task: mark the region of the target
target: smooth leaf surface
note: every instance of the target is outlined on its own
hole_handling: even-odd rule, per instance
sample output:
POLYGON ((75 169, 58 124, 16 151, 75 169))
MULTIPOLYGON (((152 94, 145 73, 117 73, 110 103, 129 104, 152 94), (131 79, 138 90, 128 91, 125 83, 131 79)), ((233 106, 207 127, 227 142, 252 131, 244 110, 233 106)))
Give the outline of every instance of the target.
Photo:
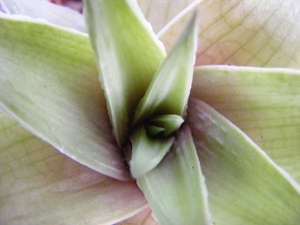
POLYGON ((19 126, 14 120, 2 114, 0 114, 0 201, 0 225, 25 225, 30 224, 34 225, 47 224, 84 224, 88 225, 109 224, 115 223, 134 215, 145 207, 146 202, 142 194, 134 182, 123 182, 110 178, 88 168, 65 156, 48 144, 37 138, 27 131, 19 126))
POLYGON ((106 96, 110 117, 119 146, 124 145, 128 136, 128 128, 134 110, 146 91, 156 71, 164 59, 165 55, 163 46, 158 40, 148 23, 146 22, 135 1, 131 0, 123 1, 118 0, 112 1, 100 0, 102 1, 92 1, 85 0, 85 15, 88 26, 91 42, 95 51, 99 69, 101 71, 100 80, 106 96))
POLYGON ((157 33, 169 22, 175 17, 183 10, 189 5, 195 1, 196 0, 169 0, 159 1, 159 2, 155 0, 138 0, 137 2, 147 21, 150 22, 155 33, 157 33))
POLYGON ((164 115, 156 117, 149 121, 149 122, 146 126, 146 130, 149 136, 152 137, 156 137, 156 136, 164 138, 169 137, 175 133, 180 127, 184 121, 182 117, 174 114, 167 114, 169 115, 164 115))
POLYGON ((279 167, 252 141, 243 133, 229 121, 208 105, 198 99, 192 97, 189 103, 188 119, 188 123, 191 128, 195 143, 201 163, 201 167, 206 180, 207 187, 209 195, 209 202, 213 223, 226 225, 249 224, 262 225, 271 224, 275 225, 290 224, 297 224, 300 219, 300 187, 296 183, 284 170, 279 167))
POLYGON ((157 167, 137 180, 139 186, 143 192, 151 208, 155 218, 159 224, 169 225, 196 224, 203 225, 210 224, 210 214, 208 205, 206 185, 201 170, 195 147, 190 130, 186 125, 181 131, 171 150, 157 167))
POLYGON ((199 28, 198 48, 196 64, 200 65, 223 64, 249 66, 276 67, 281 67, 300 68, 300 53, 299 49, 300 41, 300 24, 298 23, 300 16, 300 5, 297 1, 291 0, 281 1, 267 0, 263 1, 257 0, 205 0, 198 1, 198 5, 191 5, 190 9, 169 23, 159 35, 167 50, 171 48, 172 45, 175 41, 175 37, 179 34, 191 15, 195 7, 198 7, 201 18, 199 21, 199 28))
POLYGON ((148 207, 139 213, 130 218, 123 221, 115 225, 158 225, 158 224, 154 219, 152 215, 152 212, 150 208, 148 207))
POLYGON ((0 106, 34 134, 46 141, 65 154, 73 158, 77 161, 104 174, 120 179, 129 179, 128 172, 125 170, 123 160, 113 137, 106 106, 104 95, 97 77, 98 75, 92 50, 89 44, 87 36, 74 31, 56 27, 24 17, 3 15, 0 20, 0 62, 0 106))
POLYGON ((133 177, 137 179, 141 177, 148 172, 157 166, 161 161, 166 154, 170 149, 174 141, 173 137, 166 139, 156 139, 148 137, 146 130, 143 126, 134 132, 130 138, 131 142, 132 150, 132 156, 130 162, 130 170, 133 177))
POLYGON ((300 183, 300 100, 300 73, 298 70, 284 69, 271 69, 244 67, 213 66, 197 67, 195 71, 192 91, 191 95, 206 102, 227 118, 242 130, 272 158, 277 164, 283 168, 295 179, 300 183))
POLYGON ((161 66, 158 70, 145 94, 136 109, 134 117, 134 124, 139 123, 156 116, 170 114, 174 114, 182 116, 185 116, 186 106, 190 92, 193 74, 193 67, 195 62, 196 40, 197 31, 196 26, 197 14, 194 13, 185 29, 161 66))
POLYGON ((32 0, 28 1, 12 0, 0 0, 0 5, 3 11, 8 14, 19 15, 25 15, 35 19, 44 19, 51 23, 61 26, 66 27, 73 28, 77 30, 82 32, 86 32, 86 28, 82 14, 68 8, 53 4, 46 0, 32 0))

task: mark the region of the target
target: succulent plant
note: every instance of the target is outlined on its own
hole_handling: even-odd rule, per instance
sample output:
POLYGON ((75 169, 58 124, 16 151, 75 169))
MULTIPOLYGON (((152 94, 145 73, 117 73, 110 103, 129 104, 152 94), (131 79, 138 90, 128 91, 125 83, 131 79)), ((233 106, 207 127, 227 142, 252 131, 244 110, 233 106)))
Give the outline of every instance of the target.
POLYGON ((44 0, 21 1, 0 0, 0 75, 0 224, 163 224, 216 224, 220 225, 297 224, 300 219, 300 52, 299 4, 295 1, 185 0, 152 1, 148 0, 84 0, 84 15, 65 7, 56 5, 44 0))

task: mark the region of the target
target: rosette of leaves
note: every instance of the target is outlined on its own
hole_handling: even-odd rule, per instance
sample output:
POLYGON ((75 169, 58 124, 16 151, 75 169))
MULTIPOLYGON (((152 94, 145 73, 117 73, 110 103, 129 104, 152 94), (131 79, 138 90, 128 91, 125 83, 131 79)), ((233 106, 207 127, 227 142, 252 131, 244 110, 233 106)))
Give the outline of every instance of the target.
POLYGON ((0 31, 0 200, 0 224, 234 224, 296 224, 300 219, 300 75, 299 44, 300 26, 298 22, 300 4, 294 1, 239 1, 235 0, 191 1, 152 1, 114 0, 84 1, 84 16, 74 11, 42 0, 22 1, 1 0, 0 31))

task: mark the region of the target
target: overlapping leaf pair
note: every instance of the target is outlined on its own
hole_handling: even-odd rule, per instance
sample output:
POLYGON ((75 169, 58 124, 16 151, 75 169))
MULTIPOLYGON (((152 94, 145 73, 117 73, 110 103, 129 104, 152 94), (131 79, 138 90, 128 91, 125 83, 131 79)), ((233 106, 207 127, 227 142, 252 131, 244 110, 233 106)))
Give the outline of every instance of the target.
MULTIPOLYGON (((298 31, 292 22, 296 13, 284 22, 282 12, 293 5, 271 4, 264 14, 282 22, 272 23, 257 15, 253 20, 245 18, 264 7, 258 2, 232 1, 224 6, 222 1, 196 1, 176 20, 168 25, 159 35, 168 49, 196 6, 200 8, 201 23, 193 18, 177 43, 166 57, 162 45, 145 20, 135 1, 85 1, 86 18, 90 38, 96 57, 96 64, 87 35, 72 29, 62 28, 63 23, 53 17, 48 20, 60 26, 21 16, 1 15, 0 26, 0 104, 2 109, 34 134, 52 145, 48 145, 21 128, 11 119, 1 112, 1 165, 1 223, 54 223, 81 224, 116 223, 144 208, 145 200, 134 182, 121 182, 106 176, 124 180, 131 180, 120 151, 130 148, 129 161, 131 172, 147 200, 157 221, 162 224, 295 224, 299 219, 300 212, 299 181, 299 146, 300 104, 298 100, 300 93, 300 74, 298 70, 218 66, 194 67, 197 34, 199 42, 196 62, 233 63, 239 65, 271 65, 295 67, 298 58, 283 44, 277 45, 285 51, 272 51, 275 56, 263 58, 279 40, 292 40, 298 31), (261 44, 266 51, 250 48, 252 43, 261 44), (55 151, 52 146, 69 156, 69 159, 55 151), (284 32, 276 32, 280 27, 290 27, 284 32), (289 55, 290 60, 275 60, 289 55), (81 163, 99 172, 92 171, 76 162, 81 163), (200 24, 201 30, 198 36, 196 24, 200 24), (267 33, 272 33, 272 40, 268 40, 267 33), (97 78, 99 70, 102 89, 97 78), (15 204, 22 198, 25 204, 15 204), (41 201, 42 206, 32 207, 41 201)), ((41 17, 28 3, 1 0, 1 7, 8 12, 15 13, 20 5, 22 13, 35 17, 41 17)), ((77 21, 65 24, 85 32, 82 17, 76 13, 77 21)), ((48 3, 36 0, 37 4, 45 6, 50 11, 57 8, 48 3)), ((70 14, 60 8, 65 14, 64 20, 68 20, 70 14)), ((297 45, 296 39, 290 46, 297 45)))

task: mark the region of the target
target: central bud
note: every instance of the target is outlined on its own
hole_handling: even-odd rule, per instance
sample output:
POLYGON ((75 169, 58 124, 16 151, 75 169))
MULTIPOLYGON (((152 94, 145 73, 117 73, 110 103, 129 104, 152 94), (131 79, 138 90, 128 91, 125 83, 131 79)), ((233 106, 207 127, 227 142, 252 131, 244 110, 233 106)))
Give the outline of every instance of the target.
POLYGON ((151 138, 167 138, 173 135, 180 127, 184 120, 181 116, 173 114, 169 114, 167 115, 163 115, 155 117, 145 124, 145 127, 147 135, 151 138))
POLYGON ((178 115, 174 114, 168 114, 164 115, 161 115, 144 121, 139 125, 134 128, 131 134, 130 139, 130 146, 128 150, 127 148, 128 159, 132 176, 135 178, 139 178, 157 166, 170 149, 175 139, 176 133, 184 121, 182 117, 178 115))

